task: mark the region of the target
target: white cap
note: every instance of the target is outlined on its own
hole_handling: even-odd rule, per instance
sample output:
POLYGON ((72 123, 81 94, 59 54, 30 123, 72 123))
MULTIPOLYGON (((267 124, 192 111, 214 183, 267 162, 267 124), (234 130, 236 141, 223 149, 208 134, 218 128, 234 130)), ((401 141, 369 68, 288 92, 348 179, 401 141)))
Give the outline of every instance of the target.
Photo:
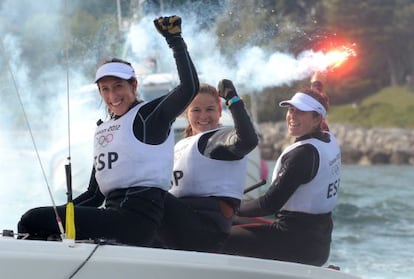
POLYGON ((124 63, 118 62, 109 62, 111 63, 106 63, 99 67, 96 73, 95 82, 98 82, 98 80, 104 77, 109 76, 117 77, 123 79, 127 80, 133 77, 136 77, 134 69, 129 65, 124 63))
POLYGON ((318 101, 312 97, 304 93, 300 92, 298 92, 289 100, 281 101, 279 104, 280 107, 284 107, 290 105, 291 105, 302 111, 314 111, 320 114, 325 118, 327 113, 326 110, 322 104, 318 101))

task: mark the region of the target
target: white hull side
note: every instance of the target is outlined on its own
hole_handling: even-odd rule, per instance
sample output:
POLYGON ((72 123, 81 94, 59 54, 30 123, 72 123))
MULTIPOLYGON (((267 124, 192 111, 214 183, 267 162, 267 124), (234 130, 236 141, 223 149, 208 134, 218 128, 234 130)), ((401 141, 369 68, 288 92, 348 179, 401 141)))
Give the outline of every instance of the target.
MULTIPOLYGON (((233 256, 204 253, 124 246, 100 245, 84 266, 72 277, 78 279, 87 278, 110 279, 136 278, 165 279, 194 279, 271 279, 356 279, 357 277, 335 270, 291 263, 233 256)), ((96 246, 95 244, 77 243, 72 246, 64 242, 20 240, 4 237, 0 239, 0 264, 1 278, 26 279, 43 279, 72 278, 71 276, 88 257, 96 246)))

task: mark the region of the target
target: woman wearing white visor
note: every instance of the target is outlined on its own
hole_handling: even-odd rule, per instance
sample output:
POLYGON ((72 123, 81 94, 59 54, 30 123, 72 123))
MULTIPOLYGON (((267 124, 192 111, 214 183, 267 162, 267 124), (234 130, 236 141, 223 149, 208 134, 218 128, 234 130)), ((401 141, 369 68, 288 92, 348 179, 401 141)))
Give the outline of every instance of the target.
MULTIPOLYGON (((176 118, 182 113, 198 92, 199 83, 197 75, 181 34, 181 18, 174 16, 154 19, 155 28, 162 34, 173 51, 180 81, 178 86, 163 96, 146 103, 137 99, 138 82, 133 69, 130 63, 119 59, 111 59, 104 62, 97 70, 95 81, 109 113, 109 119, 99 122, 94 136, 94 157, 95 161, 88 189, 74 200, 76 239, 107 239, 124 244, 143 246, 151 245, 157 229, 161 222, 164 210, 164 201, 166 192, 172 186, 170 181, 173 165, 174 136, 171 127, 176 118), (104 200, 104 207, 100 207, 104 200)), ((51 235, 59 233, 52 208, 44 207, 30 210, 22 217, 18 227, 19 233, 28 233, 30 239, 45 239, 51 235)), ((59 216, 65 221, 65 207, 58 207, 59 216)))
POLYGON ((329 104, 327 96, 313 89, 307 89, 297 93, 289 100, 280 102, 279 106, 287 108, 286 121, 289 135, 295 138, 295 142, 284 150, 276 162, 272 177, 272 182, 267 192, 262 196, 256 199, 242 202, 238 215, 242 217, 261 217, 275 214, 275 221, 267 223, 252 223, 233 226, 230 236, 225 249, 225 253, 300 263, 321 266, 326 262, 329 256, 333 225, 331 214, 337 203, 341 165, 341 155, 339 146, 334 136, 327 129, 325 119, 329 104))

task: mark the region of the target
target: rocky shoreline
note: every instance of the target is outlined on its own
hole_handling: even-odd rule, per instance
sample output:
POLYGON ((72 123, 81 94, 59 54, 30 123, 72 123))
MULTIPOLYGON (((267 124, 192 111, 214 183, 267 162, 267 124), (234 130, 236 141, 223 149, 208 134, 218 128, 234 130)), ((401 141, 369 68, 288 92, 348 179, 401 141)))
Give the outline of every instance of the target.
MULTIPOLYGON (((342 164, 349 164, 374 165, 383 164, 410 165, 414 165, 414 130, 409 129, 391 128, 379 128, 367 129, 350 125, 330 124, 330 130, 337 138, 341 146, 342 156, 342 164)), ((259 123, 259 128, 262 136, 261 149, 263 159, 268 160, 275 160, 286 146, 291 143, 291 139, 287 134, 285 122, 271 123, 259 123)))

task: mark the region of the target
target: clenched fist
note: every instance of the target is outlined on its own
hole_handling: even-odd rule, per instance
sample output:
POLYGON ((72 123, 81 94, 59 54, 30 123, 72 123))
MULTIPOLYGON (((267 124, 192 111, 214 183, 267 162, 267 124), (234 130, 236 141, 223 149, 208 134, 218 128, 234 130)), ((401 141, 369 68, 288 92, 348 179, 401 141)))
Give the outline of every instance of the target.
POLYGON ((159 33, 160 33, 167 39, 174 36, 180 36, 181 34, 181 18, 178 16, 173 15, 175 16, 163 17, 158 17, 160 18, 154 20, 154 24, 159 33))
POLYGON ((232 97, 237 96, 237 93, 235 88, 231 80, 226 79, 222 79, 218 84, 218 87, 219 95, 227 101, 231 99, 232 97))

